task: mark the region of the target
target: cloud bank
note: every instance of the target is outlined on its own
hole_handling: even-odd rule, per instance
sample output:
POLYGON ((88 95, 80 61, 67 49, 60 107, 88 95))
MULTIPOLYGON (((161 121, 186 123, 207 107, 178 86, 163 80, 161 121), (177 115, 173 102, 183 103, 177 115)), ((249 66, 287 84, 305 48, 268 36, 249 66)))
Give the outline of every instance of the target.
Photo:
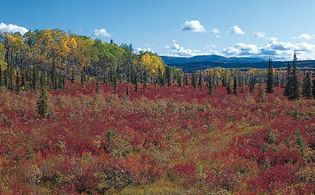
POLYGON ((200 32, 206 32, 205 28, 204 27, 200 22, 201 21, 196 20, 193 20, 189 21, 185 21, 184 25, 182 29, 184 31, 200 32))
POLYGON ((105 28, 100 28, 102 29, 95 29, 94 31, 94 35, 100 37, 105 37, 103 38, 110 37, 111 37, 110 32, 109 34, 105 28))
POLYGON ((3 32, 14 33, 18 32, 22 34, 22 35, 26 33, 27 31, 28 33, 28 29, 24 27, 12 24, 10 24, 0 23, 0 32, 3 33, 3 32))

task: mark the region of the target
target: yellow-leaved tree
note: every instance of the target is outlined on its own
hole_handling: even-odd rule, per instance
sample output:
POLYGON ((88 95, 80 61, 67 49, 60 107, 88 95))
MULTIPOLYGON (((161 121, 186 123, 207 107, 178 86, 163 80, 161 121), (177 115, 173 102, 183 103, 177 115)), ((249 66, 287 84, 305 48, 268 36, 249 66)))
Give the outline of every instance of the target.
POLYGON ((7 63, 5 61, 5 48, 3 44, 1 42, 0 44, 0 70, 2 71, 6 69, 7 67, 7 63))
POLYGON ((150 52, 145 52, 147 53, 143 53, 140 57, 140 65, 144 67, 152 76, 158 76, 159 73, 163 73, 165 69, 165 65, 161 57, 157 56, 157 55, 150 52))

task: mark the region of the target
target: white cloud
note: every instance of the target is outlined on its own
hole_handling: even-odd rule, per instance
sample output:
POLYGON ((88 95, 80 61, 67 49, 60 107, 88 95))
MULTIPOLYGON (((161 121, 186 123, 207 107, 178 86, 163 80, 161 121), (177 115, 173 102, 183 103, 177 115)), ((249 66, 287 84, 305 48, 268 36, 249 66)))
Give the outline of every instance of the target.
POLYGON ((28 30, 28 29, 24 27, 12 24, 10 24, 0 23, 0 32, 6 32, 10 33, 21 32, 19 33, 24 34, 29 31, 28 30))
POLYGON ((266 34, 262 32, 255 32, 254 35, 255 38, 265 38, 266 36, 266 34))
POLYGON ((280 40, 276 37, 268 37, 267 40, 272 41, 277 41, 280 40))
POLYGON ((200 32, 206 32, 206 31, 203 25, 197 20, 193 20, 189 21, 185 21, 184 25, 182 29, 184 31, 200 32))
POLYGON ((137 53, 137 54, 141 52, 148 52, 146 51, 150 52, 154 52, 153 51, 150 47, 146 48, 142 48, 138 47, 135 49, 135 53, 137 53))
MULTIPOLYGON (((174 56, 189 57, 200 55, 205 55, 218 54, 218 52, 212 49, 208 49, 203 51, 199 50, 196 50, 185 48, 178 43, 174 40, 173 41, 171 46, 166 46, 166 48, 171 50, 170 56, 174 56)), ((211 45, 211 47, 215 48, 216 47, 215 45, 211 45)), ((207 48, 209 48, 209 45, 207 45, 207 48)))
POLYGON ((253 44, 250 44, 238 43, 233 46, 223 50, 223 54, 227 55, 228 56, 248 56, 257 55, 259 54, 259 50, 257 46, 253 44))
POLYGON ((311 40, 312 38, 312 36, 311 35, 306 33, 302 33, 300 36, 296 37, 296 38, 304 40, 311 40))
POLYGON ((277 60, 291 60, 295 50, 298 54, 298 58, 302 60, 313 59, 315 58, 315 45, 306 42, 296 43, 287 42, 279 41, 278 39, 272 38, 270 41, 261 47, 256 46, 258 45, 252 44, 238 43, 231 47, 226 48, 222 52, 223 55, 229 57, 233 56, 236 57, 257 57, 266 58, 271 57, 277 60))
POLYGON ((220 30, 216 28, 213 28, 211 31, 211 33, 216 34, 220 34, 220 30))
POLYGON ((104 37, 111 37, 110 32, 109 34, 105 28, 100 28, 102 29, 96 29, 94 30, 94 34, 95 36, 104 37))
POLYGON ((237 25, 236 25, 232 27, 229 32, 232 34, 240 35, 244 35, 246 33, 237 25))

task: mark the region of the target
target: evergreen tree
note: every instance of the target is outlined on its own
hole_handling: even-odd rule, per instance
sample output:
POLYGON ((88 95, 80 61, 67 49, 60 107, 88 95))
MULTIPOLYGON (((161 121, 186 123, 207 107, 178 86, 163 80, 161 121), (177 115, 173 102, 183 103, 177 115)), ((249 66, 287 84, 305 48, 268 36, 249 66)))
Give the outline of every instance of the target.
POLYGON ((189 75, 185 74, 184 79, 184 85, 187 86, 188 86, 188 76, 189 75))
POLYGON ((71 83, 74 84, 75 78, 75 70, 76 69, 72 68, 71 75, 71 83))
POLYGON ((134 73, 133 77, 134 81, 133 79, 134 88, 135 92, 138 92, 138 77, 135 69, 134 68, 134 73))
POLYGON ((290 78, 290 84, 289 89, 290 87, 290 93, 288 97, 288 99, 294 100, 299 99, 300 95, 299 88, 299 81, 297 67, 297 60, 296 53, 294 53, 294 55, 292 71, 290 78))
POLYGON ((273 74, 273 68, 271 58, 269 58, 268 69, 267 79, 266 84, 266 92, 268 93, 272 93, 273 91, 274 82, 273 79, 274 75, 273 74))
POLYGON ((44 72, 41 76, 41 87, 39 95, 37 101, 37 109, 38 117, 41 118, 47 118, 48 116, 48 111, 49 113, 48 106, 48 93, 45 84, 45 79, 44 72))
POLYGON ((285 96, 289 96, 291 94, 291 90, 290 88, 292 84, 291 83, 292 79, 291 81, 291 67, 290 63, 288 63, 287 72, 287 81, 285 86, 284 95, 285 96))
POLYGON ((16 82, 15 80, 16 86, 16 91, 19 92, 20 90, 20 78, 19 71, 20 70, 16 69, 16 82))
POLYGON ((312 82, 312 95, 315 100, 315 77, 312 82))
POLYGON ((81 70, 80 77, 80 82, 82 88, 84 85, 85 79, 85 75, 84 70, 81 70))
POLYGON ((171 68, 167 66, 165 70, 165 77, 167 82, 167 86, 170 87, 172 82, 171 76, 172 78, 171 69, 171 68))
POLYGON ((227 79, 225 80, 227 80, 225 84, 226 86, 226 90, 228 95, 231 94, 231 90, 230 81, 230 77, 227 79))
POLYGON ((143 73, 143 93, 145 93, 145 90, 147 86, 148 80, 148 74, 147 70, 144 70, 143 73))
POLYGON ((309 72, 307 72, 305 78, 304 76, 303 85, 303 95, 304 97, 309 99, 312 98, 312 83, 309 72))
POLYGON ((1 68, 1 65, 0 67, 0 87, 3 86, 3 80, 2 76, 3 72, 1 68))
POLYGON ((211 74, 209 74, 208 81, 208 94, 211 96, 213 93, 213 87, 212 78, 211 74))
POLYGON ((113 81, 113 84, 114 92, 117 93, 117 77, 116 70, 113 74, 113 79, 112 77, 113 81))
POLYGON ((255 87, 256 81, 254 76, 253 75, 250 79, 249 84, 249 89, 250 93, 254 93, 255 91, 255 87))
POLYGON ((199 86, 201 91, 203 91, 203 80, 201 70, 199 74, 198 86, 199 86))
POLYGON ((235 95, 239 94, 237 92, 237 80, 236 76, 234 76, 233 85, 233 94, 235 95))
POLYGON ((127 82, 126 89, 126 96, 129 97, 129 86, 127 82))
POLYGON ((191 85, 196 89, 197 85, 197 77, 195 72, 193 72, 192 75, 191 81, 191 85))
POLYGON ((258 94, 259 102, 264 102, 265 100, 265 96, 264 91, 262 87, 262 83, 260 80, 258 87, 258 94))
POLYGON ((176 78, 178 86, 181 87, 182 85, 182 79, 181 75, 177 75, 177 78, 176 78))
POLYGON ((276 71, 275 80, 274 86, 279 86, 280 82, 279 73, 277 72, 276 71))
POLYGON ((13 67, 11 66, 9 66, 8 71, 9 76, 8 74, 9 81, 9 85, 8 89, 11 91, 13 91, 13 67))
POLYGON ((96 89, 95 90, 98 95, 99 92, 99 83, 97 79, 96 82, 96 89))

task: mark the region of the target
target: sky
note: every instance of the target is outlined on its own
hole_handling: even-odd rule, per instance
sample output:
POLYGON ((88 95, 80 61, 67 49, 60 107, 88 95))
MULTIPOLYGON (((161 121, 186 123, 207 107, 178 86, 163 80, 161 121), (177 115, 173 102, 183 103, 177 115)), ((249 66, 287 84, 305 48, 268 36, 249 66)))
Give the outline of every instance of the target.
POLYGON ((68 32, 89 36, 106 41, 113 40, 117 43, 131 43, 136 51, 147 50, 163 55, 189 57, 197 55, 220 55, 228 57, 255 57, 279 59, 291 59, 295 50, 298 54, 299 59, 315 59, 315 0, 309 0, 185 0, 44 0, 0 0, 0 32, 19 32, 24 33, 28 30, 58 28, 68 32))

